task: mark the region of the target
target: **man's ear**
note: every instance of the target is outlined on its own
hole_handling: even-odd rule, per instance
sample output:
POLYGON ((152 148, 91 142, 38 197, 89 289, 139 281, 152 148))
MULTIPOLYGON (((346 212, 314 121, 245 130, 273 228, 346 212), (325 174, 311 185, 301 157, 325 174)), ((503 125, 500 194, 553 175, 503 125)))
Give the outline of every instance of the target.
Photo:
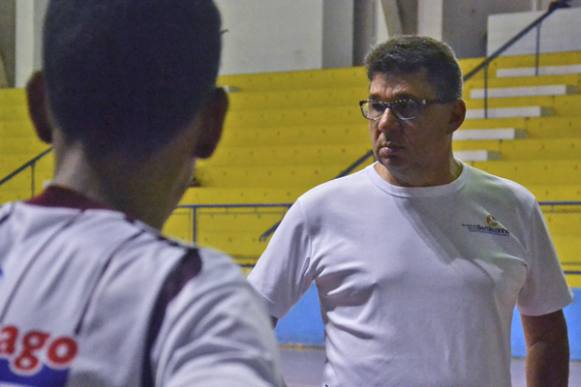
POLYGON ((226 92, 221 88, 216 88, 206 104, 205 108, 201 111, 200 124, 198 129, 200 131, 194 152, 195 158, 207 158, 211 156, 216 148, 220 139, 228 107, 228 98, 226 92))
POLYGON ((466 115, 466 103, 461 99, 457 99, 459 100, 454 101, 452 111, 450 116, 448 128, 449 128, 449 133, 453 133, 455 131, 461 126, 465 119, 466 115))
POLYGON ((32 75, 27 84, 26 89, 28 104, 28 108, 29 114, 34 126, 36 133, 40 140, 46 143, 52 143, 52 126, 50 122, 48 111, 48 107, 44 77, 41 71, 37 71, 32 75))

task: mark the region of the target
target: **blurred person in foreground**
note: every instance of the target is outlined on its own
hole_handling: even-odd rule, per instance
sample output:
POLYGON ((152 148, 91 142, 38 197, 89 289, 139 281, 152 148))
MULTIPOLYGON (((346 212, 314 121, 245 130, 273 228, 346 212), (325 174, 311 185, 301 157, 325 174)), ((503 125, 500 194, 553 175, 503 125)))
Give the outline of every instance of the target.
POLYGON ((268 304, 273 321, 282 318, 314 281, 317 286, 325 330, 326 358, 323 385, 331 387, 372 386, 418 386, 507 387, 511 385, 511 321, 515 305, 519 307, 527 343, 526 373, 529 387, 567 386, 569 360, 567 331, 562 309, 571 302, 571 293, 567 286, 538 205, 532 194, 516 183, 478 170, 453 158, 451 137, 464 121, 466 109, 462 96, 462 74, 455 56, 447 44, 425 37, 401 36, 375 47, 366 59, 370 95, 359 106, 369 125, 369 134, 376 162, 358 173, 322 184, 300 197, 286 215, 248 279, 268 304))
POLYGON ((39 138, 53 145, 57 164, 53 182, 38 196, 28 201, 9 203, 0 208, 0 385, 14 385, 98 387, 164 386, 239 387, 278 386, 282 384, 276 344, 266 310, 229 258, 220 253, 164 238, 159 231, 186 189, 192 176, 195 159, 210 157, 219 139, 228 103, 225 92, 215 87, 221 49, 220 14, 211 0, 50 0, 44 30, 43 72, 34 75, 27 88, 30 111, 39 138))

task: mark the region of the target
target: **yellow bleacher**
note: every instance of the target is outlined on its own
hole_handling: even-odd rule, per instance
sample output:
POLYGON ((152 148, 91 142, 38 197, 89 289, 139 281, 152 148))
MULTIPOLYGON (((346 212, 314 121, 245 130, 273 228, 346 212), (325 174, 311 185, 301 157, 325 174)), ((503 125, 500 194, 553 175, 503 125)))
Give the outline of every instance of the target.
MULTIPOLYGON (((231 95, 232 105, 221 149, 209 162, 200 163, 197 176, 203 187, 190 190, 184 201, 195 203, 251 203, 276 202, 295 197, 317 183, 330 179, 369 148, 365 126, 357 107, 357 101, 366 97, 365 71, 361 68, 319 71, 321 78, 315 76, 316 71, 277 74, 243 75, 222 78, 222 83, 239 90, 231 95)), ((527 117, 467 120, 462 129, 501 128, 515 128, 523 131, 526 137, 510 140, 455 141, 454 150, 469 150, 484 149, 498 152, 501 160, 469 163, 481 168, 524 184, 542 201, 581 200, 581 130, 581 74, 532 76, 515 78, 497 78, 494 72, 499 68, 532 66, 534 59, 531 55, 498 59, 489 69, 488 87, 566 84, 572 91, 569 95, 556 96, 493 98, 488 101, 490 108, 538 105, 546 108, 550 115, 543 117, 527 117)), ((545 207, 547 222, 553 233, 564 263, 581 262, 573 246, 580 245, 573 231, 581 225, 580 207, 568 207, 564 213, 554 208, 545 207)), ((257 240, 264 227, 249 232, 250 227, 231 234, 227 242, 220 242, 220 226, 205 234, 200 219, 198 241, 219 246, 223 243, 224 249, 240 256, 247 256, 253 245, 257 256, 266 244, 257 240)), ((561 54, 543 54, 540 65, 581 64, 581 52, 561 54)), ((483 74, 466 83, 465 97, 471 110, 481 108, 484 101, 470 98, 471 90, 482 87, 483 74)), ((478 60, 462 61, 464 72, 476 65, 478 60)), ((214 226, 221 221, 214 218, 214 226)))
MULTIPOLYGON (((369 149, 366 121, 361 117, 357 102, 368 95, 365 69, 353 68, 222 76, 218 81, 230 90, 230 108, 220 148, 210 160, 198 161, 196 179, 201 186, 189 189, 181 201, 182 205, 291 203, 304 191, 337 175, 369 149)), ((487 150, 499 154, 498 160, 467 162, 482 169, 514 180, 528 187, 540 201, 581 201, 581 74, 502 77, 495 75, 498 69, 533 67, 535 60, 531 55, 498 58, 488 68, 488 88, 565 85, 569 93, 563 95, 506 97, 488 99, 489 109, 540 105, 548 115, 537 117, 519 117, 465 120, 461 132, 500 128, 515 128, 521 135, 513 139, 454 140, 454 151, 487 150)), ((259 236, 282 217, 286 207, 258 208, 240 206, 229 208, 199 208, 196 212, 196 226, 194 232, 194 211, 190 208, 178 208, 165 227, 165 233, 191 241, 195 232, 198 243, 216 247, 235 256, 239 263, 251 265, 266 245, 259 236)), ((35 138, 28 118, 23 91, 18 89, 0 89, 0 178, 47 147, 35 138)), ((581 206, 544 206, 544 212, 565 269, 581 265, 581 233, 581 206)), ((0 201, 28 198, 31 192, 30 171, 0 187, 0 201)), ((542 54, 540 66, 581 65, 581 52, 542 54)), ((471 98, 472 91, 483 88, 483 72, 465 84, 464 96, 469 109, 482 109, 483 99, 471 98)), ((49 179, 52 169, 52 157, 39 162, 35 172, 37 190, 49 179)), ((461 60, 461 68, 466 72, 478 64, 482 58, 461 60)), ((581 276, 571 276, 567 278, 573 286, 581 287, 581 276)))
MULTIPOLYGON (((48 146, 37 139, 28 116, 25 94, 23 89, 3 88, 0 92, 0 178, 3 178, 29 160, 48 148, 48 146)), ((29 198, 32 193, 31 170, 27 170, 0 187, 0 202, 25 199, 29 198)), ((52 157, 45 157, 35 167, 35 185, 34 189, 37 193, 44 183, 49 180, 52 173, 53 163, 52 157)))

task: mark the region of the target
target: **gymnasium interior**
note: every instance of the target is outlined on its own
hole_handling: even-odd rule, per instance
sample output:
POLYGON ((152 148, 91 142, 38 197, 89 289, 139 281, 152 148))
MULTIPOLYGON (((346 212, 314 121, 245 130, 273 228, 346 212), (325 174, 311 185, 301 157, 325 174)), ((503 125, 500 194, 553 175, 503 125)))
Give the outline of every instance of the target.
MULTIPOLYGON (((568 283, 576 299, 564 310, 567 319, 571 354, 571 386, 581 386, 581 22, 581 0, 564 1, 552 10, 554 3, 544 0, 485 1, 469 0, 217 0, 225 28, 222 66, 218 82, 229 92, 230 107, 221 143, 211 159, 197 161, 194 180, 162 231, 169 236, 222 250, 232 256, 245 274, 251 270, 286 211, 299 196, 320 183, 361 170, 373 162, 367 130, 357 102, 367 96, 368 81, 361 61, 371 46, 399 34, 428 35, 448 42, 458 55, 465 80, 463 97, 468 106, 467 118, 453 139, 455 157, 470 165, 517 182, 529 189, 539 201, 568 283)), ((1 0, 0 13, 0 203, 29 199, 50 183, 54 165, 52 149, 34 136, 23 89, 29 75, 40 66, 40 32, 46 0, 1 0)), ((278 325, 275 332, 283 350, 283 365, 289 386, 317 386, 323 359, 324 334, 315 284, 278 325)), ((526 354, 523 334, 517 312, 512 326, 513 386, 525 386, 522 359, 526 354)))

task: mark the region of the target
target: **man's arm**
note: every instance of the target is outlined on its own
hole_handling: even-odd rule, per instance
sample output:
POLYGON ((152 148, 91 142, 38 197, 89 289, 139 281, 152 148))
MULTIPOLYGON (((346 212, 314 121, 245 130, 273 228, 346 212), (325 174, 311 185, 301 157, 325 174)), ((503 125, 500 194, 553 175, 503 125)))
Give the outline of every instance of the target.
POLYGON ((526 371, 527 387, 567 387, 568 383, 569 369, 569 352, 567 328, 563 312, 560 310, 556 312, 539 316, 531 316, 521 315, 527 347, 526 371))

